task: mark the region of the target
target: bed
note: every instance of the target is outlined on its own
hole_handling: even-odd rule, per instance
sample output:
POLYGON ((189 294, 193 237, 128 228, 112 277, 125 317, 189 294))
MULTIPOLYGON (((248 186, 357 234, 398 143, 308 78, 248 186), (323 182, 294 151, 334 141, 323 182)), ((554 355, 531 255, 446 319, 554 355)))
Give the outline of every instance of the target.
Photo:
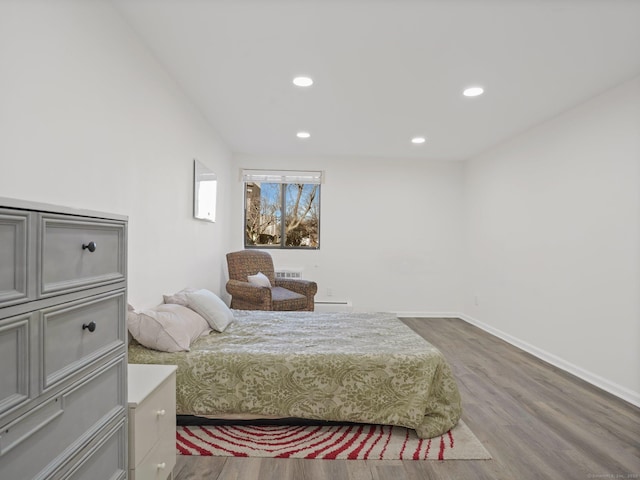
POLYGON ((461 413, 460 394, 450 368, 440 351, 410 329, 391 313, 374 313, 270 312, 233 310, 234 321, 221 333, 213 332, 194 341, 189 352, 166 353, 149 349, 132 340, 129 346, 129 363, 177 364, 177 414, 219 418, 295 418, 315 420, 397 425, 415 429, 420 438, 430 438, 445 433, 457 423, 461 413))

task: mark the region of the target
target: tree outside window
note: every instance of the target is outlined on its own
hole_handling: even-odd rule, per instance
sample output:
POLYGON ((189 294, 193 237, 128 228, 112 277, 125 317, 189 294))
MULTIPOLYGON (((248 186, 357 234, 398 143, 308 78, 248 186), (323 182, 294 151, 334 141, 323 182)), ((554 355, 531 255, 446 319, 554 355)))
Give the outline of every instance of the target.
POLYGON ((245 247, 302 248, 319 249, 319 206, 320 184, 251 182, 246 181, 245 186, 245 247))

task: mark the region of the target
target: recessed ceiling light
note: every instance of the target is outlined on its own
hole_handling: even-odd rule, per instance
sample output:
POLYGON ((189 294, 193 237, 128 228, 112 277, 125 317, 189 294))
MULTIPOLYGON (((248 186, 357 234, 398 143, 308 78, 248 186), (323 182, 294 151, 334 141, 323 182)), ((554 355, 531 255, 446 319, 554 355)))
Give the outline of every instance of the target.
POLYGON ((310 133, 305 131, 301 131, 296 134, 296 135, 298 138, 305 139, 310 137, 310 133))
POLYGON ((415 144, 420 144, 425 143, 426 140, 425 137, 418 136, 411 139, 411 142, 415 144))
POLYGON ((294 85, 302 87, 308 87, 312 85, 313 84, 313 80, 309 77, 305 76, 298 76, 293 79, 293 81, 294 85))
POLYGON ((467 88, 463 91, 463 95, 469 97, 473 97, 481 95, 484 93, 484 89, 482 87, 476 86, 475 87, 471 87, 467 88))

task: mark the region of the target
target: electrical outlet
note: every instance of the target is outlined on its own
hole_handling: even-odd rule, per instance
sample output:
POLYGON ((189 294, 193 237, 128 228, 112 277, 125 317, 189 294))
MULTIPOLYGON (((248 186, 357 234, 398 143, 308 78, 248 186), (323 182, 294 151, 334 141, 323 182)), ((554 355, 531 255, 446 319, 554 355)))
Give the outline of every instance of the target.
POLYGON ((331 297, 333 294, 333 292, 331 288, 328 288, 327 287, 326 292, 327 297, 331 297))
POLYGON ((480 296, 476 295, 474 297, 474 302, 475 306, 479 306, 480 302, 479 301, 479 297, 480 296))

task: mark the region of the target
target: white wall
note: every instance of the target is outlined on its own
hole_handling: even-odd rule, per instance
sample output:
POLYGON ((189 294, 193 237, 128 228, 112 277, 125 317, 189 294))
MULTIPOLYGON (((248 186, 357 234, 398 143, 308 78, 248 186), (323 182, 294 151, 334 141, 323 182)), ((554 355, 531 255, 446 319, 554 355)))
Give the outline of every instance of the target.
POLYGON ((192 220, 192 164, 195 157, 215 170, 220 177, 219 199, 229 197, 230 153, 198 112, 140 42, 109 3, 93 1, 4 1, 0 6, 0 196, 124 214, 129 216, 129 301, 138 308, 161 303, 163 293, 170 293, 187 285, 203 286, 218 292, 224 275, 223 259, 228 245, 229 208, 221 201, 216 225, 192 220))
POLYGON ((321 249, 317 251, 272 251, 278 266, 303 267, 306 276, 319 282, 319 299, 351 299, 358 310, 385 310, 409 313, 464 312, 465 317, 638 404, 640 400, 640 110, 640 80, 636 79, 557 118, 464 165, 423 161, 394 161, 363 158, 318 158, 296 159, 236 156, 235 160, 198 111, 107 2, 3 0, 0 6, 0 196, 120 213, 130 217, 129 244, 130 302, 139 308, 161 302, 161 295, 189 285, 224 291, 226 251, 242 248, 242 185, 238 179, 238 168, 324 169, 327 174, 321 197, 321 249), (219 207, 216 224, 192 220, 192 158, 198 158, 219 173, 219 207))
POLYGON ((236 168, 232 207, 233 249, 243 249, 243 187, 238 174, 239 168, 295 169, 322 170, 326 171, 326 181, 321 187, 320 249, 316 251, 284 250, 270 250, 277 267, 303 267, 305 278, 316 280, 320 288, 316 300, 351 300, 355 310, 404 312, 411 313, 460 312, 462 227, 462 165, 458 163, 360 158, 316 158, 294 159, 244 156, 239 154, 235 159, 236 168), (328 298, 327 289, 334 294, 328 298))
POLYGON ((640 405, 640 77, 529 131, 510 142, 467 163, 466 192, 468 272, 464 310, 468 318, 566 369, 640 405))

